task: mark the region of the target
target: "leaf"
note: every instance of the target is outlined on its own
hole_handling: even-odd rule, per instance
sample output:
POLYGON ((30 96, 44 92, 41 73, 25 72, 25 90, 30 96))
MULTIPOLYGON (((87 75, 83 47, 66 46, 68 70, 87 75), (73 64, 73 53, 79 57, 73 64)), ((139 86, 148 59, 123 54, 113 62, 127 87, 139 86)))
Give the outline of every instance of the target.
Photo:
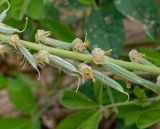
POLYGON ((158 122, 160 122, 160 109, 158 108, 154 109, 147 110, 141 113, 141 114, 138 118, 136 123, 139 129, 140 127, 141 129, 149 127, 158 122))
POLYGON ((119 14, 115 9, 116 8, 107 8, 107 11, 105 8, 98 11, 92 12, 94 13, 87 17, 86 24, 86 30, 88 34, 88 40, 90 41, 90 45, 92 49, 96 47, 99 47, 105 49, 103 50, 113 49, 113 55, 116 56, 122 51, 124 40, 124 34, 125 36, 124 28, 121 16, 119 14))
POLYGON ((68 42, 70 42, 76 37, 73 31, 67 26, 56 20, 44 20, 46 21, 42 21, 41 23, 43 27, 49 31, 58 39, 68 42))
POLYGON ((134 124, 139 116, 139 115, 146 109, 138 106, 131 105, 127 105, 125 106, 119 107, 118 109, 119 113, 118 114, 118 118, 124 119, 125 125, 128 126, 134 124))
POLYGON ((10 4, 11 4, 10 14, 14 19, 18 20, 22 20, 22 19, 26 13, 27 11, 28 6, 31 0, 11 0, 10 4))
POLYGON ((141 48, 140 51, 141 53, 145 54, 145 58, 146 58, 151 61, 154 62, 152 63, 158 66, 160 66, 160 59, 159 61, 160 57, 160 51, 152 50, 154 49, 145 48, 141 48))
POLYGON ((33 19, 37 19, 41 17, 43 15, 44 11, 44 4, 43 0, 31 0, 30 4, 28 6, 28 15, 33 19), (36 7, 36 11, 35 9, 36 7))
POLYGON ((147 100, 148 98, 144 90, 145 89, 142 89, 137 86, 135 87, 134 88, 134 93, 139 100, 143 101, 143 102, 147 100))
POLYGON ((0 128, 3 129, 40 129, 40 122, 38 120, 34 120, 25 118, 20 118, 14 117, 16 118, 12 117, 14 118, 0 118, 0 128))
POLYGON ((93 88, 96 99, 99 104, 102 104, 103 94, 103 87, 101 82, 100 81, 96 81, 93 86, 93 88))
POLYGON ((86 120, 82 127, 82 128, 89 129, 98 129, 98 126, 102 116, 100 115, 102 115, 100 111, 99 110, 96 112, 91 116, 90 117, 88 120, 86 120))
POLYGON ((91 4, 95 1, 93 0, 77 0, 80 2, 84 4, 90 5, 91 4))
POLYGON ((37 106, 37 105, 33 96, 31 90, 27 84, 28 83, 26 83, 19 77, 18 77, 14 80, 10 81, 8 85, 8 89, 9 97, 12 103, 19 109, 24 112, 28 114, 33 114, 37 106))
POLYGON ((7 87, 8 83, 8 79, 1 75, 0 76, 0 90, 7 87))
MULTIPOLYGON (((87 110, 86 111, 82 111, 74 113, 68 116, 63 120, 61 121, 57 128, 58 129, 79 129, 84 123, 88 126, 85 122, 87 121, 85 120, 90 120, 88 121, 90 125, 91 122, 92 124, 95 119, 95 117, 96 115, 99 120, 99 118, 98 114, 96 114, 94 113, 97 113, 97 111, 87 110), (94 117, 93 114, 95 114, 94 117), (91 119, 89 118, 92 117, 91 119)), ((98 122, 94 123, 94 125, 98 124, 96 123, 98 122)), ((87 129, 91 129, 89 128, 84 128, 87 129)))
POLYGON ((137 21, 143 24, 144 29, 146 30, 148 34, 152 36, 154 38, 159 40, 160 39, 159 36, 160 32, 159 29, 160 25, 159 10, 158 3, 157 5, 156 0, 124 0, 115 0, 115 4, 118 10, 127 17, 132 20, 137 21))
POLYGON ((89 98, 86 96, 78 92, 70 91, 65 91, 63 94, 63 96, 61 100, 61 104, 66 107, 68 108, 75 109, 79 109, 90 108, 94 108, 98 106, 98 105, 89 98))

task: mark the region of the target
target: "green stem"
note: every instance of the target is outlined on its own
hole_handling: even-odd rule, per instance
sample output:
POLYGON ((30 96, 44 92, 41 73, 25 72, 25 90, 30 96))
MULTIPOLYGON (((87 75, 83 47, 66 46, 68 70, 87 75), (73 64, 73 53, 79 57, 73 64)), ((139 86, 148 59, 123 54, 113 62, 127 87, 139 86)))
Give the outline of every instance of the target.
MULTIPOLYGON (((22 40, 19 41, 26 47, 26 48, 38 51, 41 50, 46 50, 50 53, 61 57, 64 57, 73 59, 87 62, 92 62, 93 60, 92 56, 87 54, 84 54, 76 52, 69 51, 56 48, 45 46, 47 45, 38 44, 22 40)), ((111 57, 106 57, 106 58, 108 61, 120 66, 127 69, 131 70, 135 70, 147 72, 156 74, 160 74, 160 69, 159 67, 151 66, 144 65, 136 63, 123 61, 115 59, 109 58, 111 57)), ((7 43, 9 43, 10 37, 11 36, 5 36, 7 35, 0 34, 0 41, 7 43)))
MULTIPOLYGON (((107 105, 102 108, 106 108, 105 109, 118 107, 130 105, 137 105, 141 106, 143 104, 138 101, 140 100, 132 100, 134 101, 125 102, 121 102, 108 105, 107 105)), ((160 96, 155 97, 149 98, 147 102, 151 102, 149 103, 160 101, 160 96)))

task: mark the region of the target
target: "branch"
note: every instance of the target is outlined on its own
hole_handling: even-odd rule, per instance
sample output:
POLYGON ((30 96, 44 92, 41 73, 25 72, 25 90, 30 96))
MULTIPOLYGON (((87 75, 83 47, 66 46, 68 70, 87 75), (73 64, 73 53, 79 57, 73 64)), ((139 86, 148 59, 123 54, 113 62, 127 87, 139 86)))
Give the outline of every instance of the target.
MULTIPOLYGON (((93 62, 93 59, 91 55, 75 52, 64 50, 56 48, 45 46, 47 45, 37 44, 35 43, 22 40, 20 40, 20 44, 21 42, 26 48, 38 51, 41 50, 46 50, 50 53, 61 57, 64 57, 77 60, 89 62, 93 62)), ((120 66, 124 68, 129 70, 133 70, 133 71, 135 70, 140 71, 147 72, 155 74, 160 74, 160 69, 159 67, 151 66, 144 65, 136 63, 123 61, 121 60, 113 59, 109 57, 106 57, 106 58, 108 61, 120 66)), ((4 42, 5 43, 9 43, 10 39, 10 36, 5 36, 7 35, 0 34, 0 41, 4 42)))

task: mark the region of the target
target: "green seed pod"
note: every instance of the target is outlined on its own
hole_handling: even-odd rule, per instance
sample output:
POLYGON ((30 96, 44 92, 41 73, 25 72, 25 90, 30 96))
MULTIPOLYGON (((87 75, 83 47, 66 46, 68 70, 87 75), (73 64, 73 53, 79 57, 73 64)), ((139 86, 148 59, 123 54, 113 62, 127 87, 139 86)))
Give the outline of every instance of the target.
POLYGON ((135 74, 121 67, 110 62, 106 61, 106 64, 105 62, 104 67, 111 71, 117 75, 130 81, 134 83, 141 84, 142 84, 141 78, 139 77, 135 74))
POLYGON ((155 65, 151 63, 151 62, 146 59, 145 60, 145 55, 141 53, 140 53, 135 49, 131 50, 129 53, 129 57, 132 62, 134 62, 146 65, 155 66, 155 65))
POLYGON ((157 78, 157 85, 160 86, 160 74, 157 78))
POLYGON ((125 69, 110 62, 106 61, 106 63, 104 65, 105 68, 111 71, 115 74, 125 79, 130 81, 130 82, 138 84, 143 86, 159 94, 160 94, 160 88, 155 84, 149 81, 144 79, 129 71, 125 69))
POLYGON ((77 70, 77 69, 74 65, 67 61, 59 57, 54 55, 50 55, 49 57, 50 65, 55 67, 61 70, 67 74, 71 76, 75 76, 78 77, 79 83, 78 81, 78 85, 76 91, 78 91, 80 82, 80 78, 79 75, 82 75, 83 78, 83 74, 77 70))
POLYGON ((19 30, 10 26, 6 25, 2 23, 0 23, 0 33, 9 34, 18 33, 22 33, 26 28, 28 22, 28 18, 26 18, 26 22, 24 27, 23 30, 19 30))
POLYGON ((67 49, 67 50, 71 49, 72 45, 71 43, 68 43, 57 40, 50 38, 48 37, 52 34, 48 31, 40 30, 38 30, 35 36, 36 42, 40 43, 38 42, 40 42, 46 45, 47 45, 58 48, 63 49, 67 49))
POLYGON ((18 35, 11 35, 10 42, 10 44, 16 48, 16 49, 20 51, 20 52, 24 57, 32 66, 38 73, 39 75, 38 80, 40 77, 40 75, 39 70, 38 70, 36 61, 33 56, 28 50, 29 49, 27 49, 20 43, 20 39, 19 39, 18 35))
POLYGON ((108 50, 110 51, 104 51, 100 48, 96 48, 92 50, 92 54, 94 63, 97 64, 104 64, 106 60, 105 54, 110 54, 112 51, 112 49, 108 50))
POLYGON ((114 80, 111 78, 107 76, 101 72, 94 70, 93 71, 93 75, 95 78, 96 79, 103 83, 104 84, 111 87, 112 88, 120 92, 125 93, 125 92, 122 86, 114 80))
POLYGON ((129 99, 129 94, 128 93, 124 91, 123 87, 121 85, 111 78, 107 76, 101 72, 94 70, 93 71, 93 75, 95 78, 96 79, 103 83, 104 84, 122 93, 128 96, 126 97, 128 98, 127 101, 128 103, 129 99))
POLYGON ((8 5, 7 9, 5 10, 1 13, 0 14, 0 22, 2 22, 5 18, 7 13, 10 8, 10 2, 9 4, 8 0, 5 0, 5 1, 8 5))

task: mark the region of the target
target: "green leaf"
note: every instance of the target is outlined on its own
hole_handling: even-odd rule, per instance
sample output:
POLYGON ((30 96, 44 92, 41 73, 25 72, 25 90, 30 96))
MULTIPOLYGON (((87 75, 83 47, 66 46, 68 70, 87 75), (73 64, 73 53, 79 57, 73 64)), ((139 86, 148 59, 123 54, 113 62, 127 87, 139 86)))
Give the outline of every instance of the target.
POLYGON ((40 122, 37 120, 28 119, 24 118, 0 118, 0 128, 3 129, 40 129, 40 122))
POLYGON ((101 82, 100 81, 96 81, 93 86, 94 93, 97 101, 99 104, 102 104, 103 92, 103 87, 101 82))
POLYGON ((27 11, 28 6, 31 0, 11 0, 11 1, 10 5, 11 3, 10 15, 17 20, 22 20, 22 19, 26 13, 27 11))
POLYGON ((158 66, 160 66, 160 59, 159 61, 160 57, 160 51, 158 51, 151 49, 145 48, 141 48, 140 51, 141 53, 145 54, 145 58, 146 58, 152 62, 154 62, 152 63, 158 66))
POLYGON ((1 75, 0 76, 0 90, 7 87, 8 83, 8 79, 1 75))
MULTIPOLYGON (((87 124, 90 124, 94 122, 96 123, 94 123, 95 127, 97 124, 97 122, 94 121, 96 120, 94 119, 98 119, 97 121, 99 120, 99 118, 98 114, 97 113, 96 115, 97 111, 87 110, 86 111, 82 111, 74 113, 68 116, 63 120, 61 121, 57 128, 58 129, 78 129, 84 124, 86 124, 88 126, 85 122, 88 120, 89 123, 87 124)), ((84 128, 87 129, 93 129, 91 128, 87 127, 89 128, 84 128)))
POLYGON ((58 39, 68 42, 70 42, 76 37, 73 31, 68 27, 60 22, 56 20, 44 20, 46 21, 42 21, 42 23, 41 23, 43 27, 49 31, 51 31, 51 32, 53 35, 54 36, 58 39))
POLYGON ((79 0, 80 3, 81 1, 81 3, 89 5, 93 3, 95 1, 93 0, 79 0))
POLYGON ((61 100, 61 104, 66 107, 68 108, 75 109, 79 109, 90 108, 94 108, 98 106, 98 105, 89 98, 86 96, 78 92, 72 91, 65 91, 63 94, 63 96, 61 100))
POLYGON ((43 0, 31 0, 31 1, 28 7, 28 15, 33 19, 37 19, 41 17, 43 15, 44 11, 44 5, 43 0))
POLYGON ((137 106, 131 105, 128 105, 120 107, 118 109, 119 112, 118 115, 119 118, 124 119, 125 125, 128 126, 134 124, 139 116, 144 110, 146 108, 144 108, 137 106))
POLYGON ((99 110, 96 112, 91 116, 90 117, 87 121, 86 119, 86 121, 83 125, 82 128, 87 129, 97 129, 102 116, 100 115, 102 115, 100 111, 99 110))
POLYGON ((19 77, 20 78, 16 78, 16 79, 9 82, 8 89, 9 97, 12 103, 19 109, 24 112, 29 114, 33 114, 37 106, 35 100, 33 96, 30 88, 25 81, 24 81, 19 77))
POLYGON ((124 0, 115 0, 115 4, 118 10, 127 17, 132 20, 137 21, 143 24, 144 29, 146 30, 148 34, 153 36, 156 39, 160 39, 159 36, 160 32, 159 31, 160 23, 159 12, 159 8, 157 3, 156 0, 124 0))
POLYGON ((157 109, 153 109, 147 110, 142 113, 141 114, 138 118, 136 123, 139 129, 140 127, 141 129, 149 127, 154 124, 158 122, 160 122, 160 109, 159 108, 157 109))
POLYGON ((116 8, 108 8, 106 9, 102 9, 98 11, 92 12, 94 13, 87 17, 86 24, 86 28, 88 35, 88 40, 90 41, 90 45, 92 49, 96 47, 99 47, 105 49, 103 50, 113 49, 113 55, 116 56, 122 51, 124 40, 124 35, 125 35, 124 31, 124 27, 122 22, 122 18, 120 14, 114 9, 116 8))
POLYGON ((137 86, 135 87, 134 88, 134 93, 139 100, 145 102, 143 101, 147 101, 148 98, 144 90, 145 89, 142 89, 137 86))

